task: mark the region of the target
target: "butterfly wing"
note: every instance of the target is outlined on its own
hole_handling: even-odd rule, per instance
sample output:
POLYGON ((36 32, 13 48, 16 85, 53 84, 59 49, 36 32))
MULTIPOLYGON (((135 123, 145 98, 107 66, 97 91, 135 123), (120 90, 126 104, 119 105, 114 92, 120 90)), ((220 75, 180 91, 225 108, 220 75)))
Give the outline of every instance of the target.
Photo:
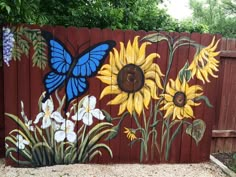
POLYGON ((71 55, 66 48, 62 42, 54 37, 51 33, 46 31, 42 31, 42 34, 46 41, 47 41, 48 47, 49 61, 49 65, 54 72, 60 74, 66 74, 69 70, 73 60, 71 55))
POLYGON ((72 58, 70 54, 62 44, 59 43, 61 42, 54 40, 56 39, 52 39, 49 41, 50 45, 49 55, 50 59, 50 65, 52 69, 58 73, 62 74, 66 74, 69 70, 72 63, 72 58))
POLYGON ((66 81, 67 74, 71 66, 72 62, 72 58, 70 54, 64 46, 63 43, 59 40, 54 38, 52 34, 48 32, 42 30, 42 34, 46 40, 48 45, 49 65, 52 70, 52 71, 47 74, 44 78, 44 84, 46 91, 46 95, 44 99, 43 98, 43 102, 46 101, 51 93, 52 93, 66 81))
POLYGON ((103 63, 105 59, 109 53, 112 48, 116 45, 114 41, 104 41, 106 42, 99 43, 91 47, 85 51, 78 57, 78 61, 77 62, 73 68, 72 73, 73 76, 78 77, 78 76, 85 77, 90 77, 95 75, 103 63))
POLYGON ((70 101, 79 96, 80 96, 87 91, 88 87, 88 83, 86 79, 82 77, 70 77, 67 82, 66 89, 66 97, 67 99, 65 109, 66 111, 68 106, 70 102, 70 101))
POLYGON ((62 74, 54 73, 56 72, 52 71, 48 73, 44 78, 44 85, 46 89, 46 95, 43 101, 43 102, 47 100, 50 94, 56 90, 59 86, 63 84, 63 83, 66 79, 66 75, 62 74))

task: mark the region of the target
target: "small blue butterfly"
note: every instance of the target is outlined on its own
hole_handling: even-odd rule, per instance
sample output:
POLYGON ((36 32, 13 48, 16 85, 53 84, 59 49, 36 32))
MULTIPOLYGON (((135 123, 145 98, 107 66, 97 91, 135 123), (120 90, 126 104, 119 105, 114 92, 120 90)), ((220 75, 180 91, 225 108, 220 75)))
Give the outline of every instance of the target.
POLYGON ((65 111, 66 111, 71 101, 85 93, 88 89, 89 85, 86 79, 87 77, 91 77, 96 75, 99 69, 108 55, 110 51, 116 44, 114 41, 110 40, 105 41, 92 46, 84 51, 76 57, 72 57, 68 50, 66 48, 61 41, 52 37, 51 33, 43 32, 43 36, 44 36, 48 43, 49 49, 49 65, 51 70, 44 78, 44 84, 46 91, 46 95, 42 102, 44 102, 48 99, 51 94, 58 88, 65 85, 66 99, 65 111))

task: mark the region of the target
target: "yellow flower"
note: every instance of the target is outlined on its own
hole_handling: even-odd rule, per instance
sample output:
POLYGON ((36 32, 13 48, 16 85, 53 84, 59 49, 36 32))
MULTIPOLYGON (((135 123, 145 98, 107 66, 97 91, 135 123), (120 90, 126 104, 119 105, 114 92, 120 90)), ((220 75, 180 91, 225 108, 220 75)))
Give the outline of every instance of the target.
POLYGON ((208 75, 210 75, 216 78, 219 77, 213 73, 217 71, 218 71, 219 61, 214 58, 218 55, 219 55, 220 52, 215 52, 216 49, 219 42, 219 39, 215 44, 215 37, 214 37, 211 43, 211 44, 204 48, 195 56, 193 61, 189 67, 188 70, 191 70, 191 75, 193 79, 194 75, 204 83, 206 82, 204 81, 210 82, 208 75))
POLYGON ((138 138, 136 136, 135 133, 135 132, 128 128, 124 127, 125 129, 124 133, 127 134, 127 138, 132 141, 138 138))
POLYGON ((184 79, 182 84, 179 79, 178 77, 175 81, 171 79, 170 80, 166 87, 166 93, 161 95, 164 100, 160 103, 165 105, 160 109, 166 111, 164 118, 171 116, 173 113, 173 119, 178 119, 189 118, 194 117, 192 106, 197 106, 201 104, 199 103, 195 103, 194 99, 202 95, 203 94, 201 86, 197 85, 189 86, 187 82, 184 79))
POLYGON ((116 94, 116 97, 107 104, 114 105, 120 105, 118 115, 122 114, 126 109, 128 110, 131 115, 134 111, 140 115, 145 106, 147 110, 152 97, 154 99, 158 99, 157 95, 158 87, 163 89, 161 82, 161 77, 163 75, 159 67, 156 63, 153 63, 153 60, 160 57, 158 53, 152 53, 146 57, 146 47, 152 43, 144 42, 139 48, 138 40, 139 36, 136 36, 132 45, 129 40, 126 48, 124 47, 124 43, 120 41, 120 52, 114 48, 112 53, 110 51, 110 59, 109 64, 105 64, 98 73, 101 75, 96 77, 101 80, 103 83, 108 84, 103 90, 100 96, 100 99, 107 95, 112 94, 116 94))

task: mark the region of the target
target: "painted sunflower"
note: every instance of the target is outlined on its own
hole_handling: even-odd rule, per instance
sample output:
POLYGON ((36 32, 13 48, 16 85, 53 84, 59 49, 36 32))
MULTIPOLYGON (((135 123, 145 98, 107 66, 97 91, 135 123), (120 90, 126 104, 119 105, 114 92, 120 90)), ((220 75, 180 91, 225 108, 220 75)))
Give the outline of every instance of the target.
POLYGON ((116 97, 106 104, 110 105, 120 105, 118 115, 122 114, 126 109, 128 110, 131 115, 134 111, 140 115, 145 106, 147 110, 152 97, 154 99, 158 99, 157 93, 159 88, 163 88, 161 82, 161 77, 163 75, 159 67, 156 63, 153 63, 153 60, 161 56, 157 53, 151 53, 146 58, 146 47, 152 43, 144 42, 139 48, 138 37, 137 35, 132 44, 129 39, 126 49, 124 46, 124 42, 120 42, 120 52, 114 48, 112 53, 110 51, 110 57, 109 64, 105 64, 98 73, 101 75, 96 77, 101 80, 103 83, 108 84, 103 90, 100 96, 100 100, 106 95, 112 94, 116 94, 116 97))
POLYGON ((177 119, 190 118, 194 117, 192 106, 197 106, 201 103, 197 103, 193 100, 203 94, 202 90, 203 90, 201 86, 197 85, 189 86, 187 82, 184 79, 182 84, 177 76, 177 78, 175 81, 171 79, 170 80, 166 87, 166 93, 161 95, 164 100, 160 103, 165 105, 160 109, 166 111, 164 118, 166 118, 172 115, 173 113, 173 119, 177 119))
POLYGON ((213 73, 218 71, 219 61, 214 58, 218 55, 219 55, 220 52, 215 52, 219 42, 219 39, 215 44, 215 37, 214 37, 211 43, 211 44, 204 48, 194 57, 193 61, 189 67, 188 69, 189 71, 190 69, 192 78, 194 77, 194 75, 204 83, 206 82, 204 81, 210 82, 208 75, 210 75, 216 78, 219 77, 213 73))
POLYGON ((137 138, 134 131, 131 129, 124 127, 125 131, 124 132, 129 140, 132 141, 136 139, 137 139, 137 138))

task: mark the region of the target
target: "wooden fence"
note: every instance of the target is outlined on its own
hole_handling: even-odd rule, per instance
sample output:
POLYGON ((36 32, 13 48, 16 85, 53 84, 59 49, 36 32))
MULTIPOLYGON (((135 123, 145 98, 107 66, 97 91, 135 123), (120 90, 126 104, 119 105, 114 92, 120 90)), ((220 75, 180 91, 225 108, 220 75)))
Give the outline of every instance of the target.
POLYGON ((236 152, 236 112, 235 108, 236 98, 236 82, 235 78, 236 70, 236 39, 230 39, 224 38, 222 41, 220 61, 220 72, 219 76, 217 89, 218 95, 217 109, 217 113, 214 121, 213 128, 212 139, 211 152, 236 152))
MULTIPOLYGON (((4 103, 1 98, 1 113, 6 115, 0 117, 5 126, 2 123, 0 128, 5 128, 6 156, 7 165, 24 166, 43 166, 57 164, 82 163, 183 163, 208 161, 209 159, 212 131, 212 126, 217 113, 218 92, 215 91, 218 83, 216 78, 218 67, 218 56, 220 35, 216 35, 192 33, 159 33, 142 31, 99 29, 53 27, 49 26, 42 27, 36 26, 13 26, 3 32, 6 38, 14 34, 13 48, 8 67, 5 63, 3 72, 4 84, 1 79, 1 89, 4 87, 4 103)), ((5 48, 10 44, 5 44, 5 48)))

